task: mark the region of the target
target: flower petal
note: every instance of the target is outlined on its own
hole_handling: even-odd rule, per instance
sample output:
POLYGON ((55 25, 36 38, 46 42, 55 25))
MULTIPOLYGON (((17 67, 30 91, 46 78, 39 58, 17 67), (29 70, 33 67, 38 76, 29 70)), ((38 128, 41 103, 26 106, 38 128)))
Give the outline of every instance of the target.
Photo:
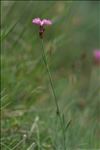
POLYGON ((41 20, 40 18, 36 18, 32 20, 32 23, 40 26, 42 21, 41 20))
POLYGON ((52 25, 52 21, 48 19, 43 19, 41 23, 43 25, 48 25, 46 26, 51 25, 52 25))

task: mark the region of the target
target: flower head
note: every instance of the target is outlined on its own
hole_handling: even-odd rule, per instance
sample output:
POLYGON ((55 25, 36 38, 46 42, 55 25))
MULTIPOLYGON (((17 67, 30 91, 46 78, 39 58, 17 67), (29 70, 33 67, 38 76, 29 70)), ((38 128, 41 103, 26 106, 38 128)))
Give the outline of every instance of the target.
POLYGON ((94 50, 93 54, 95 63, 98 64, 100 64, 100 50, 94 50))
POLYGON ((40 26, 45 26, 52 25, 52 21, 48 19, 44 19, 36 18, 32 20, 32 23, 37 25, 40 26))
POLYGON ((43 34, 45 30, 45 28, 43 27, 47 26, 52 25, 52 21, 48 19, 44 19, 36 18, 32 20, 32 23, 39 26, 40 27, 39 32, 40 38, 43 38, 43 34))

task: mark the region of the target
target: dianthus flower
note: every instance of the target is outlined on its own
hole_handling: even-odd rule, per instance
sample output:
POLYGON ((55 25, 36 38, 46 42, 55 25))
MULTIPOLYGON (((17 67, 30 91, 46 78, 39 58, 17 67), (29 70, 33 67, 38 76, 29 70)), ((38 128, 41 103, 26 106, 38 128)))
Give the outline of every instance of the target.
POLYGON ((40 27, 39 32, 40 39, 41 38, 43 38, 43 34, 45 30, 45 26, 47 26, 52 25, 52 21, 48 19, 44 19, 36 18, 32 20, 32 23, 39 26, 40 27))
POLYGON ((94 50, 93 54, 95 63, 98 64, 100 64, 100 50, 94 50))

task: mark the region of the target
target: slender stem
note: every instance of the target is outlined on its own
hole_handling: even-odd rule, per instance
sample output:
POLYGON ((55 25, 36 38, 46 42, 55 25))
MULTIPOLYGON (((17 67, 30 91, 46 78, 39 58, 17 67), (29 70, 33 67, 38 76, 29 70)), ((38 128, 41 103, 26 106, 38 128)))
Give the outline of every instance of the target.
POLYGON ((43 38, 42 41, 42 54, 43 60, 45 64, 46 68, 49 78, 49 79, 51 86, 54 97, 57 110, 57 114, 59 117, 61 125, 63 137, 64 150, 66 150, 66 146, 65 137, 64 127, 62 118, 59 107, 58 102, 54 88, 54 87, 51 74, 47 60, 46 54, 44 49, 43 38))
POLYGON ((43 39, 42 40, 42 56, 47 70, 49 76, 49 80, 51 85, 52 91, 54 96, 55 102, 57 108, 57 112, 59 115, 60 111, 59 106, 58 107, 58 102, 55 92, 52 79, 50 71, 49 66, 47 62, 47 59, 44 48, 43 39))

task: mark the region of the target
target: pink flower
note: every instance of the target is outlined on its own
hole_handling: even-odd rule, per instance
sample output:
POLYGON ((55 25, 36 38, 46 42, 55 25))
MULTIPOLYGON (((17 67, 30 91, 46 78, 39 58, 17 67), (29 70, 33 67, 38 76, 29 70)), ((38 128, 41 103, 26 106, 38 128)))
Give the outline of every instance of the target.
POLYGON ((37 25, 40 26, 45 26, 52 25, 52 21, 48 19, 44 19, 36 18, 32 20, 32 23, 37 25))
POLYGON ((93 53, 95 63, 98 64, 100 64, 100 50, 95 50, 93 53))
POLYGON ((41 38, 43 38, 43 34, 45 30, 44 26, 47 26, 52 25, 52 21, 48 19, 44 19, 36 18, 32 20, 32 23, 39 26, 40 27, 39 32, 40 39, 41 38))

